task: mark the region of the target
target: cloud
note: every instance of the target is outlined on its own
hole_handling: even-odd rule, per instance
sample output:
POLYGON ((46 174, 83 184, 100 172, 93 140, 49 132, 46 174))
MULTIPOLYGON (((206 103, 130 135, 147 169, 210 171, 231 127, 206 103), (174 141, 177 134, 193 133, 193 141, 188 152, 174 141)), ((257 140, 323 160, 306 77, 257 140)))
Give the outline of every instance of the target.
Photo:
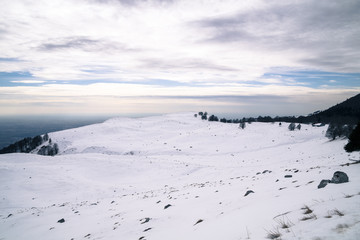
POLYGON ((131 7, 146 3, 147 4, 170 4, 174 2, 176 0, 92 0, 92 2, 103 3, 110 4, 114 4, 118 3, 125 6, 131 6, 131 7))
POLYGON ((169 69, 185 69, 192 70, 190 69, 201 70, 208 70, 212 71, 214 70, 227 71, 225 72, 232 71, 236 71, 237 69, 225 66, 218 65, 208 60, 202 59, 193 59, 191 58, 187 59, 183 58, 166 60, 158 58, 151 58, 147 59, 143 59, 142 61, 144 63, 140 66, 142 67, 154 69, 154 68, 166 70, 169 69))
POLYGON ((70 48, 90 49, 96 47, 97 44, 98 46, 100 42, 97 40, 88 39, 83 37, 69 37, 71 38, 62 39, 58 39, 57 42, 47 43, 42 44, 39 48, 41 50, 48 51, 57 50, 61 50, 69 48, 70 48))
POLYGON ((358 39, 360 39, 360 32, 357 25, 360 21, 360 16, 358 12, 360 9, 360 1, 347 1, 343 2, 333 1, 303 1, 297 2, 281 1, 271 2, 264 4, 253 11, 240 11, 236 13, 202 19, 193 22, 189 25, 209 33, 200 41, 221 44, 225 43, 252 46, 255 51, 291 51, 297 55, 295 61, 302 64, 307 67, 311 67, 326 70, 346 72, 357 72, 359 67, 359 62, 356 58, 360 56, 360 51, 358 43, 358 39), (296 53, 295 51, 303 51, 303 54, 296 53))
MULTIPOLYGON (((109 99, 140 98, 155 101, 156 97, 170 99, 174 102, 179 99, 188 107, 193 103, 197 106, 206 100, 207 107, 219 101, 237 106, 236 101, 249 105, 252 99, 237 96, 264 96, 283 97, 285 102, 302 97, 317 100, 311 94, 315 92, 322 96, 331 92, 332 97, 337 91, 342 97, 358 90, 359 83, 360 55, 359 1, 346 0, 341 2, 333 0, 275 1, 201 0, 197 1, 177 0, 87 0, 73 1, 69 0, 35 1, 30 4, 25 0, 4 0, 4 7, 0 9, 0 74, 3 80, 2 85, 12 87, 19 99, 38 96, 46 101, 50 99, 49 93, 63 101, 67 98, 84 102, 86 97, 91 95, 95 105, 95 99, 109 99), (325 84, 332 85, 331 89, 322 89, 325 84), (38 82, 31 86, 29 80, 38 82), (25 72, 26 76, 15 74, 25 72)), ((129 106, 138 106, 133 102, 129 106)))
POLYGON ((12 81, 10 82, 17 83, 32 84, 41 83, 45 83, 45 81, 37 80, 18 80, 16 81, 12 81))
POLYGON ((98 83, 84 86, 70 84, 66 85, 50 84, 38 86, 0 87, 0 111, 4 114, 9 114, 18 111, 22 114, 37 113, 44 113, 51 114, 61 111, 68 114, 85 113, 89 114, 120 113, 124 114, 129 113, 133 114, 139 111, 153 113, 184 111, 197 111, 202 108, 215 113, 228 113, 236 109, 237 114, 244 116, 271 115, 289 115, 306 114, 321 109, 325 109, 330 106, 358 93, 360 88, 343 90, 324 88, 316 90, 308 87, 280 86, 270 85, 264 86, 245 84, 237 84, 214 86, 199 86, 195 87, 183 86, 171 86, 167 87, 138 84, 115 84, 98 83))
POLYGON ((97 51, 110 52, 114 53, 114 51, 128 52, 133 51, 140 51, 137 49, 132 49, 125 46, 124 44, 113 42, 106 40, 96 40, 89 38, 81 36, 75 36, 71 37, 61 38, 51 40, 46 43, 42 43, 38 48, 39 50, 44 51, 53 51, 60 50, 60 51, 68 49, 79 49, 85 51, 90 51, 88 52, 97 51))

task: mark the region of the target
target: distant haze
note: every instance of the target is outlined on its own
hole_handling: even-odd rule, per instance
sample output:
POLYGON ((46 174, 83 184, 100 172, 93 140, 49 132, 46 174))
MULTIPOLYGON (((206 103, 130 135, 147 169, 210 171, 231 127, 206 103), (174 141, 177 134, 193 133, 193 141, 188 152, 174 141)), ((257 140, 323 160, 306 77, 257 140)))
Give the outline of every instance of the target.
POLYGON ((14 116, 10 117, 8 116, 6 117, 0 117, 0 149, 16 142, 26 137, 32 137, 46 133, 68 129, 87 125, 95 123, 100 123, 110 117, 108 116, 97 117, 91 116, 82 117, 76 116, 14 116))

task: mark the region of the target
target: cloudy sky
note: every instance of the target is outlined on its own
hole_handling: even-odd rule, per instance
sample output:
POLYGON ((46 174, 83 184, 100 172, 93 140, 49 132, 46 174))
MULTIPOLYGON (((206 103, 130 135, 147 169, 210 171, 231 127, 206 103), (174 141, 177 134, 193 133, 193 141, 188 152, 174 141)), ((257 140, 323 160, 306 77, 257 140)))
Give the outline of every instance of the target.
POLYGON ((299 1, 263 0, 100 0, 0 0, 0 115, 29 114, 115 114, 131 115, 205 110, 212 113, 246 116, 269 115, 292 115, 305 114, 327 108, 360 92, 360 0, 305 0, 299 1))

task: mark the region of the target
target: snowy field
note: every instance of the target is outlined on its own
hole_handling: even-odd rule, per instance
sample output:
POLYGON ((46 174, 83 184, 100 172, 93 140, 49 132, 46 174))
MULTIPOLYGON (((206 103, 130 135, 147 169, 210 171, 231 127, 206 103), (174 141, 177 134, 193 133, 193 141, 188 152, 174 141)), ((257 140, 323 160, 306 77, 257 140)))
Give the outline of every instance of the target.
POLYGON ((303 124, 301 130, 289 131, 286 124, 257 123, 247 124, 245 129, 239 129, 237 124, 231 124, 203 121, 189 113, 135 119, 119 118, 111 119, 103 123, 48 134, 59 146, 60 154, 54 157, 31 154, 0 154, 0 240, 27 239, 56 239, 163 240, 226 240, 255 239, 353 240, 360 239, 360 165, 339 166, 359 157, 359 153, 348 154, 342 149, 348 140, 330 141, 324 137, 327 126, 315 127, 303 124), (331 179, 335 171, 344 171, 349 177, 349 183, 330 184, 321 189, 316 188, 322 179, 331 179), (249 189, 254 192, 244 196, 249 189))

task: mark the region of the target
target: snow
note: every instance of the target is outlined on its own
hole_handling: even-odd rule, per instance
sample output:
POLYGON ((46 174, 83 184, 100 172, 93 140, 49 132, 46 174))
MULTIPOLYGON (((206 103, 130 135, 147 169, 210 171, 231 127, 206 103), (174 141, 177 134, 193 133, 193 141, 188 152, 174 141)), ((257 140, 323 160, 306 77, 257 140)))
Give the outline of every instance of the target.
POLYGON ((60 154, 54 157, 31 154, 0 154, 0 239, 134 239, 213 240, 266 239, 269 233, 279 232, 282 239, 357 239, 360 235, 360 164, 339 166, 349 162, 349 158, 358 158, 358 153, 349 154, 342 150, 347 141, 343 139, 331 141, 324 137, 326 128, 303 125, 301 130, 289 131, 286 124, 257 123, 247 124, 245 129, 239 129, 237 124, 202 121, 191 113, 182 113, 140 119, 118 118, 111 119, 106 122, 48 134, 59 146, 60 154), (344 171, 349 177, 349 183, 329 184, 324 188, 316 189, 322 179, 331 179, 334 171, 344 171), (314 214, 304 214, 304 206, 310 207, 314 214), (246 190, 255 191, 245 197, 246 190), (290 226, 286 229, 280 228, 283 224, 290 226), (62 217, 66 222, 57 223, 62 217), (311 215, 312 219, 301 220, 311 215))

